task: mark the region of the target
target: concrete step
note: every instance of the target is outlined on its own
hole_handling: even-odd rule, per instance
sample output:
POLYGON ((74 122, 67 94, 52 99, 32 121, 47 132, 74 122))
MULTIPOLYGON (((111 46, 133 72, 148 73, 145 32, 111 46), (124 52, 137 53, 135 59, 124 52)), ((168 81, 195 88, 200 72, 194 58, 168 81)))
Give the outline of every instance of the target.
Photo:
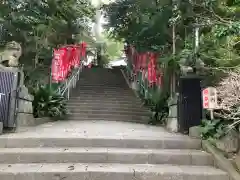
POLYGON ((94 180, 161 180, 216 180, 229 180, 227 173, 209 166, 186 166, 164 165, 138 164, 88 164, 81 164, 63 163, 61 164, 4 164, 0 165, 0 179, 3 180, 69 180, 87 180, 85 179, 94 180))
POLYGON ((73 112, 69 112, 68 117, 67 119, 72 120, 90 119, 99 120, 108 120, 113 119, 111 120, 118 119, 122 119, 122 121, 129 120, 138 121, 138 120, 142 121, 146 121, 146 122, 150 120, 150 114, 143 114, 145 115, 137 114, 122 114, 118 113, 118 114, 113 112, 109 112, 103 113, 105 112, 99 113, 93 113, 89 112, 85 113, 73 112))
POLYGON ((98 83, 84 84, 85 83, 81 84, 80 81, 77 86, 78 87, 81 89, 92 89, 96 88, 108 90, 114 90, 118 89, 119 91, 119 88, 126 90, 130 88, 127 85, 125 86, 126 85, 122 86, 121 84, 117 85, 111 84, 106 84, 98 83))
POLYGON ((139 110, 139 108, 132 109, 121 107, 114 108, 112 107, 101 107, 93 108, 89 107, 81 108, 75 106, 69 107, 68 105, 68 109, 70 112, 77 113, 88 113, 90 112, 94 114, 98 113, 100 114, 104 114, 108 112, 112 113, 121 114, 131 114, 146 115, 150 115, 153 114, 149 111, 143 109, 139 110))
POLYGON ((127 87, 107 87, 106 89, 106 85, 104 88, 104 86, 100 87, 102 86, 93 86, 95 87, 89 86, 90 87, 82 86, 76 86, 76 89, 75 87, 74 91, 78 90, 76 91, 83 91, 83 92, 95 90, 98 91, 111 91, 120 92, 124 92, 129 91, 129 88, 127 87))
POLYGON ((79 87, 84 86, 82 87, 97 86, 106 86, 106 88, 111 87, 118 87, 120 86, 127 87, 127 84, 122 82, 120 83, 116 83, 116 80, 115 80, 112 82, 105 82, 97 81, 96 79, 95 83, 93 80, 89 80, 88 84, 87 82, 84 82, 80 80, 78 84, 79 87), (107 86, 108 85, 110 86, 107 86))
MULTIPOLYGON (((79 89, 79 92, 86 92, 84 93, 89 92, 99 92, 103 93, 101 92, 108 93, 116 93, 116 92, 120 93, 120 92, 124 94, 125 93, 129 93, 127 94, 131 93, 132 95, 133 91, 132 90, 127 88, 123 88, 111 89, 111 88, 109 89, 105 88, 107 89, 102 88, 102 89, 97 88, 95 89, 87 89, 86 87, 86 91, 80 91, 79 89)), ((80 89, 82 88, 80 87, 79 87, 80 89)))
POLYGON ((105 94, 95 93, 91 94, 87 93, 85 94, 83 93, 82 95, 78 94, 73 94, 74 99, 88 99, 90 98, 97 99, 95 98, 104 99, 102 98, 106 99, 110 99, 117 100, 115 99, 119 100, 117 99, 123 100, 121 99, 132 101, 136 101, 136 100, 140 101, 140 99, 138 99, 132 95, 130 94, 131 95, 126 95, 116 94, 118 93, 114 94, 105 94))
POLYGON ((81 81, 78 82, 89 83, 95 82, 99 83, 97 82, 102 83, 106 83, 121 84, 126 84, 126 82, 124 78, 122 77, 110 75, 108 75, 104 77, 101 75, 102 76, 97 75, 99 76, 88 76, 82 77, 82 76, 80 77, 81 81), (114 77, 109 77, 112 76, 114 77), (115 80, 117 79, 118 81, 115 80))
POLYGON ((211 155, 208 154, 199 150, 189 150, 155 149, 135 149, 113 148, 71 148, 65 147, 67 148, 6 148, 0 149, 0 164, 33 163, 110 163, 133 164, 165 164, 188 165, 195 165, 200 166, 213 165, 213 161, 211 155))
POLYGON ((81 117, 77 117, 71 118, 73 117, 69 117, 67 118, 66 119, 66 120, 77 121, 91 121, 96 122, 100 121, 115 122, 127 122, 137 124, 148 124, 149 120, 148 118, 146 119, 145 117, 144 119, 138 118, 128 118, 123 120, 123 118, 121 117, 106 117, 102 118, 104 117, 97 118, 81 117))
POLYGON ((80 98, 77 98, 73 96, 74 97, 70 97, 69 102, 104 102, 102 103, 107 102, 112 102, 114 105, 114 103, 119 104, 123 103, 124 105, 124 103, 129 104, 129 103, 136 104, 134 103, 142 104, 141 100, 136 98, 128 99, 130 98, 121 98, 111 97, 113 98, 99 97, 98 98, 96 97, 94 98, 93 96, 91 99, 91 96, 84 99, 83 100, 84 96, 80 98))
POLYGON ((75 97, 70 97, 70 100, 66 103, 72 105, 76 105, 76 104, 78 105, 83 104, 88 105, 86 104, 93 105, 97 104, 100 105, 102 104, 107 105, 119 105, 123 107, 127 106, 136 107, 141 107, 143 106, 143 102, 142 102, 138 99, 137 98, 135 102, 133 102, 128 100, 128 101, 121 99, 113 100, 103 99, 105 100, 99 99, 82 100, 77 100, 73 98, 75 97))
POLYGON ((146 112, 150 110, 144 106, 133 104, 119 104, 113 103, 115 104, 109 103, 100 103, 96 102, 88 103, 74 102, 76 103, 72 102, 67 104, 68 109, 77 109, 90 110, 88 109, 96 110, 103 109, 103 110, 107 109, 111 110, 112 109, 118 110, 119 109, 133 111, 141 111, 139 110, 146 112))
POLYGON ((102 91, 97 89, 95 90, 91 90, 85 91, 77 90, 77 89, 73 92, 79 95, 115 95, 119 96, 119 95, 135 97, 136 98, 133 92, 131 91, 106 91, 102 90, 102 91))
POLYGON ((5 137, 0 135, 0 148, 24 148, 31 147, 29 148, 38 147, 106 147, 111 148, 109 147, 120 148, 134 148, 141 149, 139 148, 152 149, 201 149, 201 140, 196 139, 192 139, 186 136, 180 137, 176 136, 168 137, 161 137, 157 138, 145 137, 133 138, 135 139, 120 136, 118 137, 94 135, 95 136, 80 136, 83 134, 73 133, 67 137, 61 133, 57 133, 49 134, 49 136, 40 136, 40 134, 32 135, 26 135, 18 137, 14 136, 9 136, 5 137))
POLYGON ((101 109, 97 110, 87 109, 89 110, 75 109, 69 109, 69 113, 70 115, 72 114, 76 116, 82 116, 82 117, 86 115, 99 115, 100 117, 103 116, 109 116, 114 117, 115 115, 123 117, 122 116, 126 117, 124 116, 136 117, 134 116, 148 117, 152 115, 152 113, 151 112, 137 111, 121 110, 107 110, 101 109))
POLYGON ((74 92, 73 90, 71 94, 78 96, 81 96, 79 97, 87 95, 88 96, 92 95, 95 96, 118 96, 116 97, 124 96, 132 98, 134 97, 135 98, 137 97, 132 93, 134 92, 124 92, 120 91, 110 92, 102 92, 97 90, 93 91, 87 91, 77 90, 77 88, 74 92))
POLYGON ((92 100, 94 99, 86 100, 74 100, 74 97, 70 97, 70 99, 67 103, 67 105, 72 106, 77 106, 75 107, 84 106, 95 106, 100 107, 104 106, 109 107, 124 107, 122 108, 134 107, 136 108, 145 107, 141 101, 139 100, 138 100, 135 102, 134 103, 132 102, 120 100, 111 100, 105 99, 104 101, 100 100, 92 100))
POLYGON ((99 84, 99 85, 97 84, 93 85, 77 84, 76 89, 78 89, 82 91, 92 90, 96 89, 103 90, 109 90, 116 91, 118 92, 124 90, 122 91, 131 90, 128 86, 118 85, 109 85, 99 84))

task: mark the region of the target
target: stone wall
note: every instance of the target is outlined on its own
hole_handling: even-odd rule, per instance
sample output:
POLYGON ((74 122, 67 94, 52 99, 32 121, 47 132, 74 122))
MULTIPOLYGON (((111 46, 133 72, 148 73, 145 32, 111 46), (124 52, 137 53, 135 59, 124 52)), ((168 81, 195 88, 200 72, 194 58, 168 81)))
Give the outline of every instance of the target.
POLYGON ((22 86, 19 93, 18 109, 17 120, 17 125, 18 127, 25 126, 33 126, 35 124, 35 120, 33 116, 33 110, 32 103, 33 99, 34 99, 32 95, 29 94, 28 89, 24 86, 22 86))

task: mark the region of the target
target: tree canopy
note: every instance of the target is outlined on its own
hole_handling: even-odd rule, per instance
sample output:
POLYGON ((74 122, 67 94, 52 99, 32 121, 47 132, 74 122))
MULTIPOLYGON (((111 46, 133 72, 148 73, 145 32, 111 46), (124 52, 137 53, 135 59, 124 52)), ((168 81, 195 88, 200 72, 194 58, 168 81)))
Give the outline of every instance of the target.
POLYGON ((39 59, 49 60, 49 56, 51 57, 52 48, 62 44, 73 43, 78 40, 76 38, 79 33, 90 31, 89 22, 93 19, 94 13, 94 9, 88 0, 68 0, 64 1, 56 0, 2 0, 0 6, 1 43, 4 44, 9 41, 13 40, 19 42, 23 47, 23 59, 33 59, 36 66, 39 59))
POLYGON ((110 31, 112 36, 117 39, 123 39, 136 47, 138 51, 156 51, 162 54, 169 54, 172 50, 173 38, 172 31, 172 27, 174 23, 176 34, 176 49, 178 54, 192 53, 194 46, 194 35, 193 31, 196 26, 200 26, 200 45, 199 54, 202 60, 209 66, 234 66, 240 64, 239 58, 240 54, 240 0, 194 0, 196 1, 184 0, 177 1, 171 0, 117 0, 117 1, 104 6, 105 14, 108 19, 107 29, 110 31))

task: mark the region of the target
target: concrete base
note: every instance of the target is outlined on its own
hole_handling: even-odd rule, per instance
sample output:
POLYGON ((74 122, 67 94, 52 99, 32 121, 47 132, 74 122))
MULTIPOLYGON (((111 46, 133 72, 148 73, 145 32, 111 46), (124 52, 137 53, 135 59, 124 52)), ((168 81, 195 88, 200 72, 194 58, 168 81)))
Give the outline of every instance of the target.
POLYGON ((3 124, 4 123, 0 122, 0 134, 4 133, 3 132, 3 124))
POLYGON ((18 113, 17 118, 17 125, 18 127, 33 126, 35 125, 35 120, 33 116, 33 114, 18 113))
POLYGON ((175 96, 171 98, 170 98, 168 102, 169 110, 169 115, 167 121, 167 129, 172 132, 178 132, 178 128, 177 113, 177 104, 178 98, 179 97, 175 96))
POLYGON ((172 132, 178 132, 178 125, 177 118, 168 118, 167 121, 167 129, 172 132))
POLYGON ((136 91, 138 91, 138 85, 136 81, 132 81, 134 82, 130 82, 131 89, 132 89, 136 91))
POLYGON ((54 120, 48 117, 38 118, 34 118, 32 114, 30 114, 18 113, 17 122, 17 128, 28 127, 35 126, 46 123, 54 121, 54 120))

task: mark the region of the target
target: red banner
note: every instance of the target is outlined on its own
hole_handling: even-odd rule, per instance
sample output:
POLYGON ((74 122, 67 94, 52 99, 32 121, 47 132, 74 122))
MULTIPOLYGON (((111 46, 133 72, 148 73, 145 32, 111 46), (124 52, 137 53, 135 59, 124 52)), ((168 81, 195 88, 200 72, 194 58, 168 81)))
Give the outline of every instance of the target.
POLYGON ((125 51, 129 61, 132 61, 133 69, 134 74, 135 74, 139 71, 142 71, 142 77, 143 79, 147 78, 148 80, 149 85, 157 84, 159 87, 162 86, 163 80, 163 72, 157 66, 157 60, 159 56, 159 54, 151 52, 139 53, 137 52, 133 46, 128 46, 128 47, 125 51))
POLYGON ((58 49, 54 49, 52 63, 52 72, 51 70, 52 80, 55 82, 57 82, 65 80, 72 69, 73 68, 79 67, 79 66, 81 62, 81 58, 85 57, 86 55, 86 49, 87 45, 86 43, 82 43, 79 45, 69 45, 58 49))
POLYGON ((148 66, 148 80, 150 84, 151 86, 152 84, 157 82, 156 69, 156 55, 152 53, 149 53, 149 58, 150 60, 148 66))

